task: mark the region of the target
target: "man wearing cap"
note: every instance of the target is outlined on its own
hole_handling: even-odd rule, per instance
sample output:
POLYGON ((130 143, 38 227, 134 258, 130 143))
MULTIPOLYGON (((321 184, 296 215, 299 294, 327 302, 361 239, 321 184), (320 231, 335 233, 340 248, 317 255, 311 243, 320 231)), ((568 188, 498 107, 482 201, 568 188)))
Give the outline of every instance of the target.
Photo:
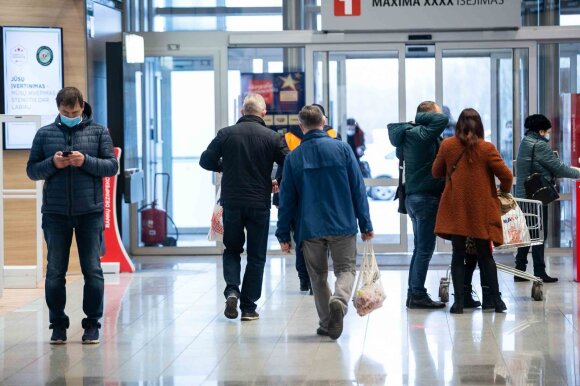
MULTIPOLYGON (((524 185, 527 178, 535 173, 539 173, 552 182, 557 178, 580 178, 580 169, 565 165, 552 150, 549 144, 551 129, 552 125, 548 118, 540 114, 535 114, 526 118, 524 126, 527 130, 519 148, 516 165, 517 171, 516 197, 527 198, 524 185)), ((559 279, 547 275, 544 254, 544 244, 532 246, 532 253, 534 276, 540 277, 545 283, 555 282, 559 279)), ((528 261, 527 257, 530 247, 518 248, 515 261, 517 270, 526 271, 528 261)), ((543 222, 544 240, 546 239, 548 222, 547 220, 548 206, 543 206, 543 222)), ((526 281, 528 280, 514 275, 515 282, 526 281)))

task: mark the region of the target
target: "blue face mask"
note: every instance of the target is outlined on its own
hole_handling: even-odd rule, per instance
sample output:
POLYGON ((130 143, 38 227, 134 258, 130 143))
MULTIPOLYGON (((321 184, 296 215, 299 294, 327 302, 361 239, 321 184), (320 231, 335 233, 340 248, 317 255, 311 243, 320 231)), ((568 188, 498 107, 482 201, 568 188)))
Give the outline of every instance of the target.
POLYGON ((79 124, 82 120, 82 116, 79 116, 74 118, 70 118, 65 116, 61 114, 60 116, 61 120, 61 123, 68 127, 73 127, 79 124))

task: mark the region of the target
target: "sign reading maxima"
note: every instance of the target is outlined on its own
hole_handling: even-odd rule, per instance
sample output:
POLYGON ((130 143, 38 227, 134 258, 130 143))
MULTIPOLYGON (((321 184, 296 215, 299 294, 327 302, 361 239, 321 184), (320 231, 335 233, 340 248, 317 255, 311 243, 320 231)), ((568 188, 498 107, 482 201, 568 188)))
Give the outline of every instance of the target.
POLYGON ((521 24, 521 0, 323 0, 321 5, 322 21, 322 29, 326 31, 352 31, 423 30, 479 29, 518 28, 521 24))

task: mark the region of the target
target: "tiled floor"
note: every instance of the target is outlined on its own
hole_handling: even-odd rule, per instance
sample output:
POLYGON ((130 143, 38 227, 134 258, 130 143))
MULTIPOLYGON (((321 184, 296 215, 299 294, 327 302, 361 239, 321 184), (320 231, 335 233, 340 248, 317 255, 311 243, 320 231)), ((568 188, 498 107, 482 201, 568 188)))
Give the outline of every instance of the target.
MULTIPOLYGON (((7 385, 254 385, 580 385, 579 285, 572 281, 571 259, 567 257, 550 258, 550 272, 561 277, 559 284, 544 285, 545 301, 537 303, 530 298, 530 283, 514 283, 511 276, 500 273, 501 286, 508 309, 506 314, 482 313, 479 309, 460 315, 450 315, 447 310, 437 311, 406 310, 402 300, 406 290, 407 271, 396 267, 383 267, 382 278, 388 296, 383 308, 362 319, 352 308, 346 318, 344 335, 336 342, 316 335, 317 319, 312 297, 298 292, 298 280, 290 257, 274 256, 268 258, 262 298, 259 303, 260 320, 251 322, 230 321, 223 316, 223 283, 220 258, 150 258, 139 260, 137 274, 107 277, 106 305, 101 344, 94 346, 80 345, 82 310, 82 279, 69 283, 67 311, 71 317, 68 344, 61 346, 50 346, 46 307, 42 298, 0 316, 0 385, 7 385)), ((446 268, 440 266, 429 272, 428 287, 433 295, 446 268)))

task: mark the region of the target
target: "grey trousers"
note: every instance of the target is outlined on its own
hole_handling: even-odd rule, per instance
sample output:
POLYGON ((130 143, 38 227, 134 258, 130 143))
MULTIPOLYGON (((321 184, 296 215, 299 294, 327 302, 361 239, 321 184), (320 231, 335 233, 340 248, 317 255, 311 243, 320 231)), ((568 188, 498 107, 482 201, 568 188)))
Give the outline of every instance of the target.
POLYGON ((310 276, 313 293, 321 327, 328 328, 329 316, 329 303, 338 300, 343 305, 343 315, 346 315, 354 284, 356 273, 356 235, 346 235, 344 236, 331 236, 303 241, 302 245, 308 272, 310 276), (328 276, 328 250, 330 250, 331 257, 333 261, 334 272, 336 277, 335 290, 333 295, 327 280, 328 276))

